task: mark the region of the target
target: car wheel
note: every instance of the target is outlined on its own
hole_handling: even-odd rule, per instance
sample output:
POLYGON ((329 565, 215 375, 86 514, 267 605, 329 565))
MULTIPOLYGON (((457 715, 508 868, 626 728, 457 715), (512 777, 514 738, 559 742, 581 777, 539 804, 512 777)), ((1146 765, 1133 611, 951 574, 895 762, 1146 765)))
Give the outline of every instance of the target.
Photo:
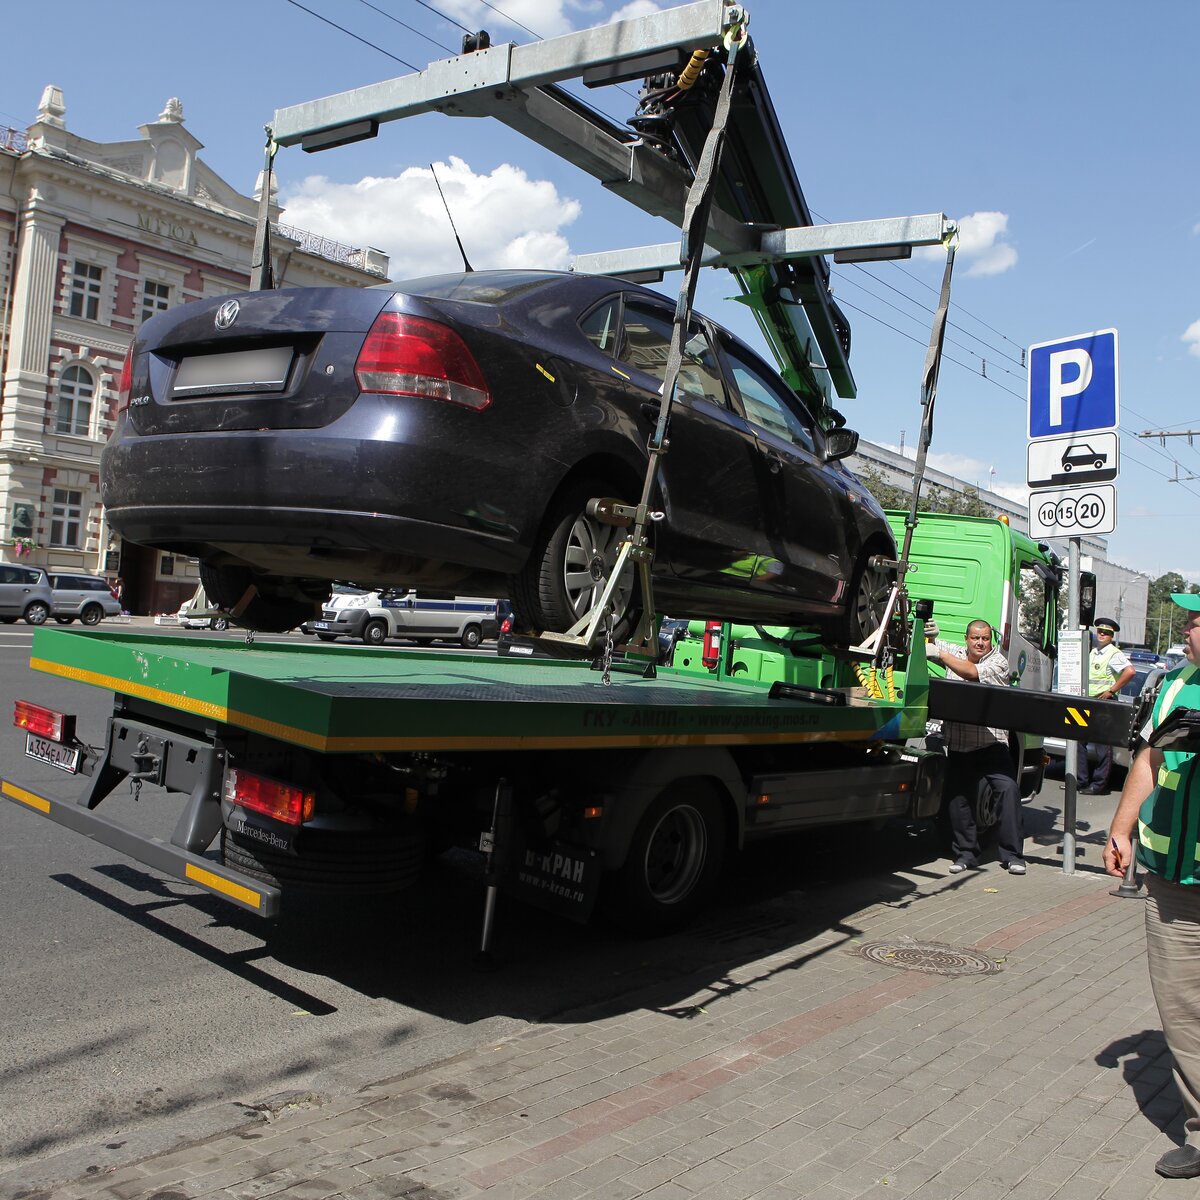
POLYGON ((318 633, 317 636, 322 642, 334 642, 336 639, 336 635, 328 633, 318 633))
POLYGON ((470 649, 476 648, 482 640, 480 627, 473 625, 469 625, 463 632, 460 640, 463 647, 470 649))
POLYGON ((75 617, 67 616, 56 616, 55 619, 58 624, 68 625, 73 623, 75 617))
POLYGON ((27 606, 23 615, 25 621, 30 625, 39 626, 44 624, 50 615, 50 609, 44 602, 34 601, 27 606))
POLYGON ((848 594, 846 611, 838 622, 823 629, 826 640, 843 647, 858 645, 877 629, 883 617, 894 580, 894 570, 889 566, 876 565, 874 560, 879 556, 872 550, 865 554, 856 568, 848 594))
POLYGON ((371 620, 365 626, 362 633, 362 640, 365 645, 372 646, 382 646, 386 640, 387 626, 382 620, 371 620))
POLYGON ((251 585, 258 590, 239 612, 238 619, 241 624, 254 631, 272 633, 286 632, 317 616, 321 605, 320 599, 306 597, 300 589, 300 581, 268 576, 255 575, 248 567, 228 564, 214 565, 201 562, 200 577, 206 593, 217 606, 230 612, 239 606, 251 585))
MULTIPOLYGON (((549 511, 523 571, 510 582, 511 598, 519 629, 564 633, 599 601, 610 569, 616 560, 625 531, 603 523, 586 514, 588 500, 611 493, 611 486, 585 479, 568 487, 549 511)), ((633 564, 627 565, 613 599, 615 606, 614 636, 619 640, 629 631, 636 614, 632 593, 635 579, 633 564)))
POLYGON ((1069 473, 1073 470, 1073 464, 1065 461, 1062 465, 1064 472, 1069 473))
POLYGON ((665 788, 650 805, 638 824, 624 865, 610 880, 610 906, 621 923, 643 932, 662 933, 679 927, 693 916, 707 898, 722 870, 726 839, 719 798, 713 784, 703 779, 678 780, 665 788))
POLYGON ((210 629, 216 631, 224 631, 228 629, 229 625, 229 619, 222 615, 210 618, 209 625, 210 629))
POLYGON ((1102 468, 1104 464, 1102 459, 1096 459, 1093 464, 1094 468, 1098 470, 1102 468))
POLYGON ((90 604, 85 607, 80 615, 80 620, 83 625, 88 626, 93 626, 100 623, 104 615, 103 610, 100 605, 90 604))

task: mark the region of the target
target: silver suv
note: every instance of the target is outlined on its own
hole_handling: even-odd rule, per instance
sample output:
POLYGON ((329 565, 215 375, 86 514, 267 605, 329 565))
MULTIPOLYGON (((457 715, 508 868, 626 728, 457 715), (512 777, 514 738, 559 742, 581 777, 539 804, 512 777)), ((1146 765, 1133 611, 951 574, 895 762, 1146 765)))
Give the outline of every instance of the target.
POLYGON ((85 625, 95 625, 107 616, 118 616, 121 612, 121 604, 113 594, 110 584, 101 577, 88 575, 61 573, 53 573, 49 576, 53 594, 52 608, 55 620, 62 624, 68 624, 78 619, 85 625))
POLYGON ((0 562, 0 622, 12 623, 20 617, 32 625, 43 625, 52 611, 53 597, 50 583, 46 573, 42 568, 0 562))

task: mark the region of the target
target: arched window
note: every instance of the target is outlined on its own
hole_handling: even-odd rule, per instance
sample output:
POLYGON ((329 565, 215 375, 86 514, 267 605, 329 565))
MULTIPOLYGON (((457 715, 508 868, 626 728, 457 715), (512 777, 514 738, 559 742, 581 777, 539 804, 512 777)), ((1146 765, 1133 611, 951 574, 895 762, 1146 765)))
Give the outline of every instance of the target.
POLYGON ((56 429, 58 433, 88 436, 90 432, 93 401, 96 385, 93 377, 85 368, 78 366, 69 366, 62 373, 59 384, 56 429))

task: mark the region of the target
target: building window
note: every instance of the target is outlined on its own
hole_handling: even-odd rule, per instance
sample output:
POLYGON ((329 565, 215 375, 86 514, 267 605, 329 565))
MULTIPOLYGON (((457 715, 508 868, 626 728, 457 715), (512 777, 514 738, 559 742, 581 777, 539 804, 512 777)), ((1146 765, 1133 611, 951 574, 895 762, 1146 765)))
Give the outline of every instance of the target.
POLYGON ((141 314, 141 321, 144 322, 160 312, 166 311, 170 305, 170 285, 149 280, 144 280, 143 284, 141 314))
POLYGON ((84 367, 70 366, 63 370, 59 384, 56 432, 81 436, 88 436, 90 432, 95 382, 92 376, 84 367))
POLYGON ((160 559, 159 570, 159 575, 163 577, 172 577, 175 573, 175 556, 163 552, 160 559))
POLYGON ((74 265, 69 302, 69 315, 95 321, 99 319, 101 286, 104 271, 101 267, 76 260, 74 265))
POLYGON ((50 541, 52 547, 79 548, 82 544, 81 536, 82 526, 82 492, 74 490, 54 489, 50 541))

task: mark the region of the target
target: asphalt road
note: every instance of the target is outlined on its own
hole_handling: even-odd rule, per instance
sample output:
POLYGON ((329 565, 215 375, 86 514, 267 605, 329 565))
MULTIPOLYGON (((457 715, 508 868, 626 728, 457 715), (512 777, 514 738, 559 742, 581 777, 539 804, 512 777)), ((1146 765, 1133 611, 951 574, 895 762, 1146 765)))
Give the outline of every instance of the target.
MULTIPOLYGON (((435 863, 421 889, 370 907, 294 907, 272 925, 151 871, 11 803, 0 801, 0 1065, 0 1182, 39 1182, 56 1161, 75 1171, 171 1145, 177 1136, 228 1127, 251 1107, 295 1090, 335 1094, 492 1041, 532 1021, 573 1019, 650 1003, 670 1009, 673 998, 693 994, 698 983, 718 983, 732 965, 769 953, 863 905, 865 894, 896 900, 912 889, 912 873, 938 872, 940 849, 933 829, 867 835, 830 830, 765 846, 730 872, 726 901, 676 937, 642 942, 601 927, 583 929, 501 900, 497 934, 499 970, 481 974, 475 961, 483 892, 478 862, 463 854, 435 863)), ((24 738, 9 722, 13 698, 24 698, 76 713, 82 740, 99 744, 111 699, 107 693, 28 670, 29 627, 2 625, 0 637, 0 774, 70 799, 81 782, 24 757, 24 738)), ((136 803, 125 787, 104 803, 105 814, 162 837, 170 836, 180 801, 146 789, 136 803)), ((1042 811, 1029 811, 1027 826, 1049 844, 1060 790, 1052 785, 1042 811)))

